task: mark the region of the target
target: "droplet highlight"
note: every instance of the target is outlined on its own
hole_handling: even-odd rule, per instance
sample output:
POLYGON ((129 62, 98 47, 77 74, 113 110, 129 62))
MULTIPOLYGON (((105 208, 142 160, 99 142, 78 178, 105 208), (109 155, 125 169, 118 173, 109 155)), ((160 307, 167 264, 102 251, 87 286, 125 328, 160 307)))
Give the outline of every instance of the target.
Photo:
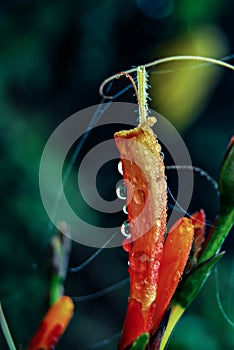
POLYGON ((159 218, 157 218, 155 223, 157 227, 160 227, 161 225, 161 219, 159 218))
POLYGON ((121 232, 124 237, 129 238, 131 237, 129 222, 128 221, 124 221, 121 227, 121 232))
POLYGON ((139 204, 144 204, 145 202, 145 200, 146 196, 144 191, 142 190, 137 190, 135 191, 134 192, 133 196, 133 200, 136 204, 141 205, 139 204))
POLYGON ((118 164, 118 170, 121 175, 123 175, 123 166, 121 160, 118 164))
POLYGON ((154 269, 155 271, 159 270, 160 265, 160 261, 156 259, 154 262, 154 269))
POLYGON ((165 157, 165 156, 163 152, 161 150, 160 155, 162 159, 163 161, 165 157))
POLYGON ((184 235, 188 234, 192 229, 193 231, 193 227, 189 226, 191 225, 188 226, 184 223, 182 223, 179 228, 179 231, 180 235, 184 235))
POLYGON ((161 151, 161 147, 160 144, 157 143, 155 146, 156 151, 159 152, 161 151))
MULTIPOLYGON (((131 244, 131 239, 129 238, 125 238, 123 241, 122 246, 125 251, 128 252, 131 250, 132 242, 131 244)), ((129 261, 128 264, 129 266, 129 261)))
POLYGON ((167 189, 167 183, 165 179, 166 178, 158 177, 156 179, 157 188, 160 194, 161 193, 162 193, 166 191, 167 189))
POLYGON ((123 200, 126 200, 127 196, 127 190, 125 185, 124 184, 124 183, 120 184, 116 189, 116 193, 118 197, 119 198, 123 200))
POLYGON ((148 255, 143 251, 138 251, 131 254, 129 260, 131 269, 137 272, 143 272, 147 270, 149 265, 150 259, 148 255))
POLYGON ((122 210, 124 210, 122 211, 126 214, 128 214, 127 206, 125 205, 124 205, 122 210))
POLYGON ((155 253, 156 255, 160 254, 163 250, 163 243, 160 242, 156 244, 155 249, 155 253))
POLYGON ((139 290, 143 287, 144 283, 142 280, 141 282, 137 282, 134 284, 135 288, 135 289, 139 290))

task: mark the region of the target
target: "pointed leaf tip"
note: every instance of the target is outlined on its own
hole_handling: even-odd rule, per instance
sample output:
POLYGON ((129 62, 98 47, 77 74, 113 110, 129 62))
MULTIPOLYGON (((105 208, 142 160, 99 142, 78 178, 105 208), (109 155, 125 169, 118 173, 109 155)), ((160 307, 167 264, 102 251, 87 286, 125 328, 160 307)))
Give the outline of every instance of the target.
POLYGON ((234 190, 234 136, 233 136, 230 142, 225 155, 224 158, 219 179, 219 187, 221 198, 221 205, 225 205, 224 206, 228 205, 232 206, 232 210, 233 209, 234 203, 233 188, 234 190))

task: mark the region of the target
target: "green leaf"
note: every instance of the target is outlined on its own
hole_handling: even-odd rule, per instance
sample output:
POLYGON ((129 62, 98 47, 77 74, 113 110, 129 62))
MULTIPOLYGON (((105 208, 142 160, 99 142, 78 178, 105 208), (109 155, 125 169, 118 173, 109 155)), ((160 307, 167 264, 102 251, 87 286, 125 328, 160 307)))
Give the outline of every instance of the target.
POLYGON ((149 341, 149 333, 144 333, 136 339, 132 345, 130 349, 131 350, 144 350, 149 341))
POLYGON ((172 300, 172 304, 179 304, 182 308, 186 309, 189 305, 195 298, 210 274, 215 264, 221 259, 224 254, 223 252, 211 258, 207 261, 201 264, 191 271, 191 273, 179 284, 175 294, 174 295, 172 300))
POLYGON ((206 280, 210 274, 214 266, 221 258, 224 254, 224 252, 213 257, 207 261, 201 264, 195 269, 190 272, 185 279, 180 282, 171 302, 171 312, 167 326, 164 334, 161 341, 160 350, 164 350, 171 335, 175 326, 185 310, 195 298, 204 284, 206 280))
POLYGON ((234 136, 233 136, 228 147, 226 154, 225 154, 219 180, 219 187, 221 198, 221 203, 225 206, 230 206, 231 211, 232 210, 234 205, 234 198, 233 194, 234 182, 234 136))
POLYGON ((234 197, 233 193, 234 185, 234 136, 230 143, 227 151, 225 156, 221 171, 219 180, 220 202, 220 212, 216 223, 213 231, 208 237, 208 241, 203 251, 199 260, 199 263, 203 262, 207 260, 218 253, 220 250, 224 241, 233 225, 234 221, 234 197))

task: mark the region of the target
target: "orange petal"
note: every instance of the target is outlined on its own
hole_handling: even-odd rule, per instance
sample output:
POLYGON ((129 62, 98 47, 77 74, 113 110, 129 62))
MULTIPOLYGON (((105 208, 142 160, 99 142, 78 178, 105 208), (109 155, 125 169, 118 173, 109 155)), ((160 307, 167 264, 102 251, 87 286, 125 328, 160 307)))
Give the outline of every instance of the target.
POLYGON ((160 154, 161 148, 150 126, 152 125, 152 119, 148 119, 138 127, 134 129, 126 131, 121 131, 115 134, 115 140, 120 153, 122 164, 123 174, 127 189, 128 216, 132 243, 124 246, 129 252, 130 293, 130 297, 141 303, 143 312, 148 310, 155 299, 156 295, 159 264, 162 254, 166 221, 167 187, 165 176, 163 160, 160 154))
POLYGON ((127 131, 122 131, 115 134, 115 140, 120 153, 122 164, 124 178, 127 189, 127 199, 128 215, 131 238, 123 243, 124 249, 129 252, 130 295, 127 313, 119 349, 124 349, 135 341, 138 336, 150 330, 152 319, 152 310, 156 296, 157 290, 160 262, 162 255, 166 221, 167 187, 165 176, 163 160, 160 154, 161 148, 150 126, 152 126, 152 119, 148 119, 137 128, 127 131))
POLYGON ((30 342, 28 350, 52 350, 61 336, 64 332, 66 328, 69 323, 72 316, 73 315, 74 305, 70 297, 66 296, 62 296, 48 311, 41 323, 38 330, 30 342))
POLYGON ((182 218, 176 222, 176 223, 171 229, 167 237, 165 242, 159 271, 158 288, 156 300, 156 305, 153 318, 153 333, 155 333, 161 321, 163 316, 169 305, 171 299, 175 291, 183 273, 188 258, 192 243, 193 239, 194 231, 193 226, 190 220, 186 218, 182 218))

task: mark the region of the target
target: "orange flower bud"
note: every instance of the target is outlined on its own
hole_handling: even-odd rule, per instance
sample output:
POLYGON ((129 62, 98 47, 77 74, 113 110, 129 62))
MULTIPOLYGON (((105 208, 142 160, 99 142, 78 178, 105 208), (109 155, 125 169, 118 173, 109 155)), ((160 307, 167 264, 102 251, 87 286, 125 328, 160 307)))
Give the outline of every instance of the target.
POLYGON ((194 229, 190 219, 183 218, 178 220, 174 226, 171 229, 167 237, 164 245, 163 252, 159 272, 158 286, 158 290, 156 298, 156 302, 153 319, 153 334, 156 330, 160 323, 165 312, 169 305, 171 299, 182 277, 183 272, 186 265, 192 244, 193 240, 194 233, 194 229))
POLYGON ((74 305, 70 297, 66 296, 62 296, 56 303, 52 305, 43 319, 40 325, 38 330, 30 342, 28 350, 52 350, 65 330, 70 321, 73 314, 74 305))

